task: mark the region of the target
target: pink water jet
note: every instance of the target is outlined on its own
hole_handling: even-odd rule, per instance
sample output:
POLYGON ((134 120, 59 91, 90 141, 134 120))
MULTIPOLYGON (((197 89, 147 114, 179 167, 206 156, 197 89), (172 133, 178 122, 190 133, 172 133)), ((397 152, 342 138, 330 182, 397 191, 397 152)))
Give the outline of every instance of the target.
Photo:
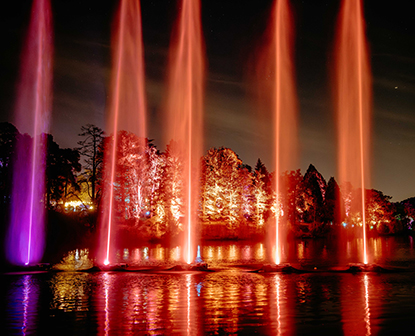
POLYGON ((10 263, 17 265, 28 265, 40 261, 43 255, 45 236, 44 228, 45 198, 45 165, 46 151, 44 134, 48 132, 51 106, 52 52, 51 8, 48 0, 33 0, 30 23, 23 51, 14 122, 17 128, 25 134, 17 140, 16 155, 14 159, 13 185, 11 199, 12 206, 10 226, 8 232, 6 254, 10 263))
POLYGON ((275 208, 275 249, 273 257, 276 264, 281 264, 281 244, 287 241, 286 230, 281 229, 288 224, 283 222, 283 214, 281 196, 283 190, 280 180, 281 173, 291 168, 295 164, 297 149, 297 102, 295 88, 293 58, 293 36, 292 19, 290 5, 288 0, 276 0, 273 5, 268 28, 266 35, 266 39, 258 65, 257 74, 260 79, 260 90, 267 109, 271 113, 268 117, 273 120, 274 128, 274 151, 275 173, 274 185, 276 193, 275 208))
POLYGON ((146 115, 145 78, 142 35, 140 2, 132 0, 121 0, 114 24, 113 45, 113 59, 111 79, 111 96, 107 127, 112 134, 108 144, 104 161, 104 201, 105 207, 101 222, 102 241, 106 244, 100 247, 102 260, 104 265, 109 265, 112 258, 112 248, 116 223, 115 190, 117 167, 117 155, 119 148, 119 131, 124 130, 136 134, 142 141, 139 147, 144 150, 146 131, 146 115))
POLYGON ((370 150, 371 128, 371 78, 367 44, 365 36, 365 27, 362 9, 362 2, 358 0, 344 0, 339 17, 336 50, 336 101, 339 155, 338 160, 340 186, 349 183, 355 188, 361 188, 361 203, 360 210, 362 221, 363 249, 363 263, 368 264, 368 259, 366 243, 366 219, 365 190, 370 186, 370 150))
POLYGON ((168 141, 172 139, 177 142, 183 161, 181 174, 183 215, 184 221, 183 231, 185 232, 184 247, 184 258, 187 263, 193 262, 195 258, 195 247, 196 243, 195 226, 198 221, 197 215, 199 192, 200 159, 202 155, 203 123, 202 124, 203 113, 202 109, 203 103, 204 75, 204 52, 201 23, 200 2, 196 0, 182 0, 178 22, 175 28, 171 45, 169 72, 169 88, 167 106, 167 127, 166 134, 168 141))

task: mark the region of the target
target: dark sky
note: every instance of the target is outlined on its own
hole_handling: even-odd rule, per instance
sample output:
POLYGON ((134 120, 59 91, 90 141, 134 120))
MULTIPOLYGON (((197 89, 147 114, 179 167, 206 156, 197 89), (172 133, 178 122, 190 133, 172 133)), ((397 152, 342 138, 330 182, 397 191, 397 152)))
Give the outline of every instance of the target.
MULTIPOLYGON (((415 195, 415 57, 413 11, 409 1, 401 0, 390 2, 371 0, 365 2, 365 13, 373 76, 373 170, 372 187, 392 196, 395 202, 415 195)), ((248 73, 249 65, 267 23, 272 0, 241 1, 227 0, 202 0, 202 16, 208 68, 205 102, 205 148, 224 146, 232 148, 245 163, 253 166, 259 156, 271 170, 271 159, 272 143, 255 123, 255 108, 250 92, 252 88, 248 73)), ((90 123, 105 128, 106 103, 109 93, 111 19, 119 1, 65 0, 52 0, 55 44, 52 123, 51 132, 61 147, 76 147, 80 126, 90 123)), ((300 110, 299 117, 300 162, 298 167, 304 173, 310 163, 314 164, 327 180, 336 175, 336 137, 330 78, 333 62, 332 51, 335 35, 335 24, 340 4, 339 0, 293 1, 296 34, 295 49, 296 82, 300 110)), ((167 56, 171 29, 176 17, 176 0, 141 0, 146 68, 146 86, 148 101, 149 137, 154 139, 160 150, 165 150, 160 128, 162 121, 162 104, 165 91, 167 56)), ((9 2, 8 9, 0 12, 0 36, 2 43, 0 58, 0 121, 12 121, 20 52, 29 20, 31 0, 9 2)))

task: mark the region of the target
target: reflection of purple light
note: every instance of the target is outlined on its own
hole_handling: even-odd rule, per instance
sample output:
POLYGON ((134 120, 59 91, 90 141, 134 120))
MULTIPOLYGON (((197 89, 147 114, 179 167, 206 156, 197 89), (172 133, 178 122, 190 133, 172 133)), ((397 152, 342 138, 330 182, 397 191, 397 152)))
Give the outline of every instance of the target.
MULTIPOLYGON (((9 287, 7 296, 10 300, 7 300, 7 307, 5 312, 7 321, 8 320, 13 322, 9 326, 9 333, 3 331, 2 334, 13 334, 20 335, 33 334, 37 325, 37 315, 39 292, 37 281, 32 275, 22 275, 9 287)), ((5 328, 2 324, 2 330, 5 328)))
POLYGON ((22 330, 24 335, 26 335, 28 321, 27 319, 28 315, 29 299, 30 290, 29 285, 29 277, 27 274, 24 278, 23 298, 23 323, 22 330))

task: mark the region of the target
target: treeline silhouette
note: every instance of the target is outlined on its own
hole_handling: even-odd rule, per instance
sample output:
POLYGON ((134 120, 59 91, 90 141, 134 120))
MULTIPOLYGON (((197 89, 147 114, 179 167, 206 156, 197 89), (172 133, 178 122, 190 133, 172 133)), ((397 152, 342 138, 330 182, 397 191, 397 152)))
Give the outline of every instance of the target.
MULTIPOLYGON (((202 238, 221 239, 241 239, 267 235, 274 225, 275 217, 279 216, 281 224, 293 237, 318 237, 344 230, 358 230, 362 226, 361 201, 361 191, 350 184, 339 186, 333 176, 327 182, 311 163, 304 175, 299 170, 283 172, 280 177, 269 171, 259 158, 254 168, 244 164, 235 152, 228 148, 210 148, 200 160, 201 173, 199 207, 198 211, 200 222, 197 230, 202 238), (278 177, 281 190, 278 196, 274 188, 278 177)), ((180 235, 183 230, 183 217, 184 209, 181 178, 182 162, 179 146, 173 140, 167 145, 165 151, 158 150, 151 140, 141 139, 134 134, 121 130, 118 134, 118 147, 116 151, 116 174, 114 186, 114 206, 118 233, 133 243, 136 239, 155 240, 171 239, 180 235)), ((96 236, 101 211, 106 195, 105 157, 112 145, 111 137, 107 137, 99 127, 89 124, 80 128, 78 148, 61 148, 50 134, 42 134, 46 144, 46 187, 43 202, 48 212, 47 235, 52 245, 51 250, 68 248, 62 242, 66 241, 73 245, 81 244, 96 236)), ((370 235, 407 233, 412 234, 415 215, 415 198, 393 203, 390 197, 377 190, 365 190, 366 204, 366 226, 370 235)), ((29 149, 33 140, 29 135, 20 133, 14 125, 3 121, 0 125, 0 208, 2 216, 2 236, 6 235, 11 203, 20 201, 11 199, 14 168, 16 161, 16 143, 25 141, 29 149)))

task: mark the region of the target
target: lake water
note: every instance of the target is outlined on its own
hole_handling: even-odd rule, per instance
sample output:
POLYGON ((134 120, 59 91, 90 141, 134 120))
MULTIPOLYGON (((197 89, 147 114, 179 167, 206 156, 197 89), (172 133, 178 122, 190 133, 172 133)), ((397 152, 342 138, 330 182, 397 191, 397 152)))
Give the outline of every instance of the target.
MULTIPOLYGON (((345 253, 338 252, 338 245, 331 245, 325 240, 296 241, 293 247, 286 250, 286 256, 301 267, 322 269, 321 273, 288 274, 280 273, 252 273, 247 270, 256 268, 255 264, 266 263, 271 249, 260 243, 234 242, 206 243, 199 247, 199 257, 209 264, 217 272, 167 272, 163 273, 105 272, 88 273, 78 272, 3 274, 1 290, 3 299, 1 318, 2 334, 21 335, 38 334, 73 335, 262 335, 365 335, 412 334, 415 330, 415 252, 411 237, 374 238, 368 244, 375 262, 385 265, 404 267, 407 271, 395 273, 359 273, 355 274, 326 272, 324 267, 346 262, 357 262, 349 259, 359 254, 355 249, 360 244, 353 242, 345 243, 345 253)), ((173 263, 178 253, 177 247, 165 247, 158 245, 149 245, 126 250, 122 249, 118 252, 118 258, 135 265, 173 263)))

